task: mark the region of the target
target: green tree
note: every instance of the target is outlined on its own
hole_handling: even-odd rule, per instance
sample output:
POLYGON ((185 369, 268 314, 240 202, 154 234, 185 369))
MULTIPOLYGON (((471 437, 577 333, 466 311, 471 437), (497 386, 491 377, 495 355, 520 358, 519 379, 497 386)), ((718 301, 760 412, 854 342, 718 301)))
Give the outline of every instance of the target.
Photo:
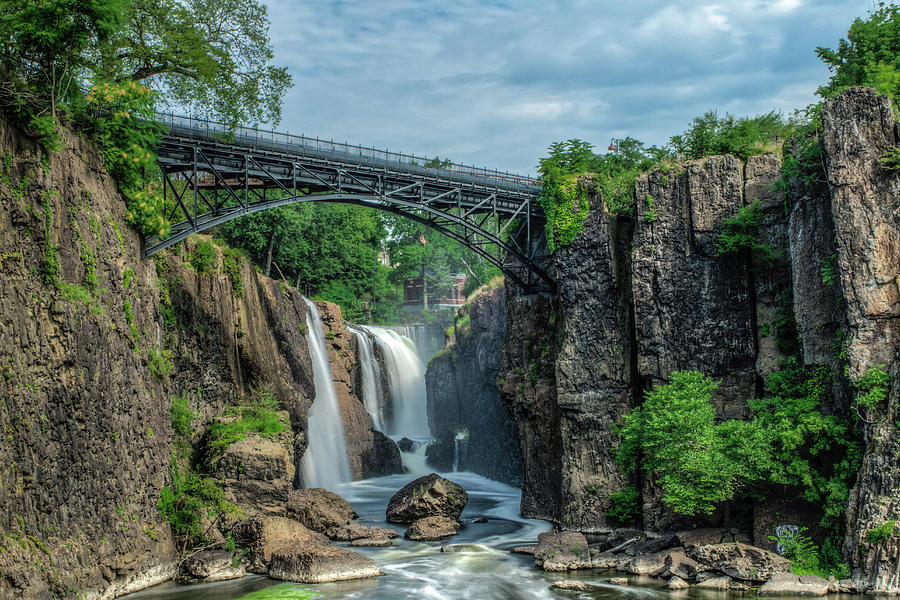
POLYGON ((268 37, 269 24, 266 7, 256 0, 131 0, 125 13, 124 26, 99 46, 98 51, 103 74, 110 79, 144 81, 163 92, 167 103, 196 115, 220 118, 233 125, 280 121, 282 95, 292 83, 286 68, 272 65, 273 53, 268 37))
POLYGON ((125 3, 121 0, 1 0, 0 5, 0 94, 0 101, 39 134, 54 133, 59 105, 82 95, 82 74, 91 68, 88 58, 89 50, 117 33, 121 23, 125 3))
POLYGON ((730 154, 746 161, 750 156, 774 151, 793 131, 792 125, 779 113, 774 111, 753 117, 738 118, 730 114, 720 117, 717 111, 707 111, 703 116, 695 118, 689 128, 684 133, 670 137, 669 146, 675 155, 682 158, 697 159, 713 155, 730 154))
POLYGON ((893 3, 879 2, 876 8, 870 12, 867 19, 856 18, 851 25, 846 39, 841 39, 835 49, 817 47, 816 53, 827 65, 832 75, 827 83, 818 89, 819 96, 828 98, 851 86, 866 85, 874 87, 880 92, 896 97, 900 94, 900 7, 893 3))

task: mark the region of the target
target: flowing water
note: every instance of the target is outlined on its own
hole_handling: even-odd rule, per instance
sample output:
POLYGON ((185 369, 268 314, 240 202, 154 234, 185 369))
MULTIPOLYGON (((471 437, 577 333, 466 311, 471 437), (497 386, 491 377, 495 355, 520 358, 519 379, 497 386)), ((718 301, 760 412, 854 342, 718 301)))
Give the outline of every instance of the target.
POLYGON ((342 423, 325 343, 323 325, 317 309, 313 302, 304 298, 309 308, 307 316, 307 337, 312 364, 316 394, 313 404, 308 412, 309 432, 308 447, 301 460, 302 479, 306 487, 320 487, 335 491, 338 485, 351 480, 349 461, 342 423))
MULTIPOLYGON (((130 596, 128 600, 233 600, 249 595, 245 600, 270 600, 305 597, 303 590, 315 591, 324 599, 400 600, 404 599, 465 600, 497 599, 522 600, 555 599, 670 598, 656 581, 644 587, 610 585, 608 580, 615 572, 582 571, 565 574, 546 573, 534 567, 532 556, 510 553, 512 547, 534 543, 539 533, 550 529, 550 523, 519 517, 521 491, 470 472, 445 473, 469 493, 469 501, 460 518, 465 527, 453 538, 440 542, 414 542, 402 538, 403 528, 385 522, 386 507, 391 496, 415 478, 431 471, 424 456, 430 437, 425 412, 424 368, 410 341, 393 331, 375 327, 354 331, 360 342, 361 360, 371 362, 371 389, 363 377, 364 396, 380 387, 369 331, 383 348, 391 389, 393 408, 392 433, 395 439, 405 435, 413 440, 411 451, 401 453, 406 474, 350 482, 342 431, 318 314, 313 305, 310 310, 308 339, 315 369, 316 398, 310 413, 310 447, 303 459, 303 474, 306 485, 328 487, 350 501, 363 524, 392 527, 401 534, 390 548, 353 548, 373 558, 384 574, 377 578, 312 585, 283 583, 258 575, 238 580, 206 584, 182 585, 169 582, 130 596), (574 577, 600 586, 588 593, 550 589, 552 581, 574 577), (369 357, 365 359, 364 338, 369 341, 369 357)), ((380 415, 382 407, 377 394, 363 400, 371 415, 380 415)), ((694 590, 680 598, 697 597, 694 590)))
POLYGON ((392 402, 391 418, 385 433, 394 437, 404 436, 415 439, 420 438, 427 439, 431 437, 426 414, 426 392, 424 376, 425 368, 416 351, 415 344, 395 331, 379 327, 366 326, 365 330, 373 334, 383 352, 385 364, 389 377, 392 402))
POLYGON ((373 426, 376 430, 384 432, 383 410, 384 403, 382 394, 380 365, 375 358, 373 343, 372 339, 367 332, 351 327, 347 328, 357 339, 359 351, 359 357, 362 385, 362 398, 364 406, 372 420, 373 426))

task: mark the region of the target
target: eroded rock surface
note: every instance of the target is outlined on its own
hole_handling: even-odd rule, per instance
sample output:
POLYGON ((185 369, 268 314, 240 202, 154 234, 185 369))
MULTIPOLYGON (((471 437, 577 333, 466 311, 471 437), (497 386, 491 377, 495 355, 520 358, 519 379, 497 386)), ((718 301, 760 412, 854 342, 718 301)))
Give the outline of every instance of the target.
POLYGON ((444 516, 458 521, 460 515, 468 500, 468 494, 461 486, 437 474, 433 473, 416 479, 405 486, 390 499, 386 512, 387 521, 397 523, 411 523, 418 519, 431 516, 444 516))
POLYGON ((272 556, 269 569, 269 576, 276 579, 306 583, 321 583, 380 576, 381 572, 372 559, 347 549, 326 545, 310 544, 283 548, 275 551, 272 556))
POLYGON ((412 522, 404 535, 409 539, 415 541, 434 541, 450 537, 456 534, 460 528, 460 522, 445 516, 431 516, 418 519, 412 522))

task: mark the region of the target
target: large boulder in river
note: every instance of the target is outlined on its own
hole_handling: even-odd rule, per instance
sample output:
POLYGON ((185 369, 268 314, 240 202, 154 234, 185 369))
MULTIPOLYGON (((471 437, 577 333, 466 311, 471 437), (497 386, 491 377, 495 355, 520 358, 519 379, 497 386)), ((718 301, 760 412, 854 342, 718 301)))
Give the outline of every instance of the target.
POLYGON ((349 503, 337 494, 323 488, 311 488, 293 491, 290 495, 287 508, 288 515, 298 521, 311 530, 323 534, 332 540, 349 541, 367 538, 388 540, 398 536, 397 532, 391 529, 372 526, 365 526, 355 521, 357 514, 349 503))
POLYGON ((747 581, 764 582, 774 574, 790 572, 790 561, 783 557, 762 549, 741 542, 704 545, 689 551, 690 556, 702 563, 733 578, 747 581))
POLYGON ((280 549, 273 553, 269 570, 269 576, 276 579, 306 583, 321 583, 379 576, 381 572, 372 559, 347 549, 328 545, 309 544, 280 549))
POLYGON ((409 539, 415 541, 433 541, 447 538, 456 534, 460 527, 459 521, 443 516, 431 516, 419 519, 413 522, 406 532, 405 536, 409 539))
POLYGON ((248 549, 249 571, 256 573, 267 573, 273 553, 281 549, 310 544, 317 545, 326 545, 330 542, 324 535, 311 531, 298 521, 283 517, 259 515, 240 522, 234 527, 235 538, 238 545, 248 549))
POLYGON ((550 532, 538 534, 538 543, 534 550, 535 564, 547 571, 562 571, 592 568, 592 560, 587 540, 581 532, 563 531, 558 533, 550 532))
POLYGON ((406 485, 391 498, 388 504, 386 515, 388 521, 398 523, 411 523, 421 518, 433 516, 444 516, 457 521, 468 500, 468 496, 465 490, 459 485, 434 473, 416 479, 406 485))

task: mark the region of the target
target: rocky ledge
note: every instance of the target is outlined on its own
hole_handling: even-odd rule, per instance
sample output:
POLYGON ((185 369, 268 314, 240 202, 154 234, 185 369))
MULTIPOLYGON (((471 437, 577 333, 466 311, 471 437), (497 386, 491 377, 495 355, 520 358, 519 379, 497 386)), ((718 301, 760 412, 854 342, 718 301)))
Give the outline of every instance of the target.
MULTIPOLYGON (((642 532, 635 530, 615 530, 604 543, 590 545, 583 533, 572 531, 540 533, 536 546, 515 547, 514 552, 525 553, 532 550, 536 565, 547 571, 560 572, 582 569, 614 569, 629 574, 665 578, 670 590, 694 588, 720 590, 746 590, 759 586, 759 594, 770 596, 823 596, 829 593, 865 593, 851 580, 826 579, 813 575, 798 576, 790 573, 790 563, 786 558, 744 542, 745 536, 729 530, 697 529, 648 539, 642 532)), ((582 590, 586 584, 562 582, 557 588, 582 590)), ((612 583, 627 583, 626 578, 616 578, 612 583)))

